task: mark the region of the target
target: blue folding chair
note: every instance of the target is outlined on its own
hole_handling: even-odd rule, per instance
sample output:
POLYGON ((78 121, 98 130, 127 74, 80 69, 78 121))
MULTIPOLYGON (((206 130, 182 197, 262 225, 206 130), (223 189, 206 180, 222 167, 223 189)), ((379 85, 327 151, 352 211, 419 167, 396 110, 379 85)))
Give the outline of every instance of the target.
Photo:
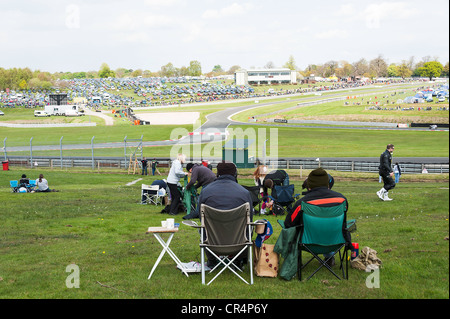
POLYGON ((18 181, 16 180, 11 180, 10 182, 11 192, 18 192, 18 181))
POLYGON ((274 202, 272 209, 272 212, 276 215, 283 215, 289 212, 292 208, 292 204, 299 198, 300 194, 294 194, 295 188, 294 184, 289 185, 276 185, 274 188, 272 193, 270 197, 274 202))
POLYGON ((28 186, 27 184, 27 189, 28 191, 32 191, 35 190, 36 186, 36 180, 30 180, 28 186))

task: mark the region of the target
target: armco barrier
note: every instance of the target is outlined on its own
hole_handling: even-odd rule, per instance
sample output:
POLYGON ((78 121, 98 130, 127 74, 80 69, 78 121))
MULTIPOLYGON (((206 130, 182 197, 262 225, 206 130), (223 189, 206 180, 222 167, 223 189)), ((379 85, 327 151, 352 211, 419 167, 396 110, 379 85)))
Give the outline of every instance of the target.
MULTIPOLYGON (((64 157, 62 160, 58 157, 45 157, 33 156, 31 164, 30 157, 24 156, 10 156, 8 159, 9 167, 48 167, 57 169, 62 167, 65 169, 86 167, 98 169, 107 168, 128 169, 128 160, 123 157, 83 157, 64 157)), ((361 160, 336 161, 324 160, 310 160, 290 158, 288 159, 268 160, 266 164, 270 169, 274 167, 281 169, 293 169, 312 170, 321 167, 327 170, 354 172, 367 172, 378 173, 378 162, 373 162, 361 160)), ((440 174, 445 173, 449 173, 449 163, 415 163, 401 162, 402 174, 419 174, 425 169, 430 173, 435 173, 440 174)), ((158 167, 169 167, 171 163, 170 158, 157 158, 158 167)), ((210 164, 215 168, 221 159, 208 159, 210 164)), ((201 159, 191 159, 190 161, 201 163, 201 159)))

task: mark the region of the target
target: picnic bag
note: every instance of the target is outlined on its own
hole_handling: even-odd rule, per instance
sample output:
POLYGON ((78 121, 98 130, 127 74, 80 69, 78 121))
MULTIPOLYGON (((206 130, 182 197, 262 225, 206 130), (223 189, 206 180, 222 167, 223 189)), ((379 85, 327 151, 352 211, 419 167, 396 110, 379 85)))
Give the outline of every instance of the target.
POLYGON ((261 247, 257 247, 256 245, 253 245, 254 249, 254 266, 255 274, 260 277, 277 277, 278 273, 278 265, 279 261, 278 254, 274 250, 275 245, 262 243, 261 247))

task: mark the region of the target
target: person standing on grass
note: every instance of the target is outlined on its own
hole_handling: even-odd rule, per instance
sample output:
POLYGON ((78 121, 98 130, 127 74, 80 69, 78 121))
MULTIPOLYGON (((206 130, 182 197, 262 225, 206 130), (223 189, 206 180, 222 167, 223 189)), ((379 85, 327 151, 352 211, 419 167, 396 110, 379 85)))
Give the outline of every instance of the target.
POLYGON ((394 144, 388 144, 385 151, 380 155, 379 175, 382 177, 384 185, 377 193, 379 198, 384 201, 391 201, 392 199, 388 197, 388 191, 395 187, 395 182, 393 178, 394 174, 392 167, 392 154, 394 150, 394 144))
POLYGON ((398 162, 396 162, 394 166, 394 169, 393 169, 395 177, 395 182, 396 184, 399 183, 399 179, 401 175, 401 170, 400 166, 398 162))
POLYGON ((155 159, 157 158, 154 158, 151 163, 152 170, 152 174, 154 177, 155 173, 155 172, 159 175, 160 175, 162 174, 158 171, 157 166, 160 163, 155 159))
MULTIPOLYGON (((194 164, 189 162, 186 166, 186 170, 191 176, 189 183, 186 185, 186 189, 195 188, 195 192, 197 192, 196 190, 201 187, 202 191, 211 183, 216 180, 216 174, 210 169, 206 166, 196 163, 194 164)), ((199 218, 199 205, 197 205, 196 210, 187 215, 183 216, 183 219, 188 219, 199 218)))
POLYGON ((147 172, 148 162, 144 156, 142 160, 141 159, 142 169, 142 175, 145 175, 149 174, 147 172))
POLYGON ((188 174, 183 171, 183 165, 186 160, 186 156, 183 154, 179 154, 175 160, 172 163, 167 179, 167 184, 170 191, 171 201, 169 215, 178 215, 179 206, 181 205, 181 193, 178 188, 178 184, 181 178, 185 178, 183 177, 188 174))

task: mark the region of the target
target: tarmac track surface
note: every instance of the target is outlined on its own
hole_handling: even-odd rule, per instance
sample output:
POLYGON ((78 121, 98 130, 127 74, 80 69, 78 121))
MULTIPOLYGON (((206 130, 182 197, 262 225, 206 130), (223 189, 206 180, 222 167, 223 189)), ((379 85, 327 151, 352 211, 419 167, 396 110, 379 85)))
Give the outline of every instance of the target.
MULTIPOLYGON (((182 144, 191 144, 213 142, 219 142, 226 139, 227 130, 230 125, 248 125, 278 127, 300 127, 305 128, 305 126, 300 124, 254 123, 256 122, 240 122, 231 120, 232 116, 241 112, 254 108, 259 108, 272 105, 286 103, 286 100, 280 101, 270 101, 270 98, 262 98, 258 101, 266 101, 255 105, 250 105, 231 107, 208 115, 205 123, 188 135, 176 140, 150 141, 143 141, 143 147, 158 146, 166 146, 182 144)), ((430 130, 426 128, 416 127, 401 128, 393 127, 343 126, 334 126, 337 125, 348 125, 348 122, 333 122, 331 126, 329 121, 314 121, 315 125, 310 125, 306 127, 311 128, 344 129, 371 130, 430 130)), ((397 158, 395 159, 402 162, 439 163, 449 163, 448 158, 438 158, 434 157, 418 158, 397 158)), ((95 148, 113 148, 124 147, 124 142, 113 142, 109 143, 95 143, 95 148)), ((92 144, 69 144, 61 146, 63 150, 78 149, 90 149, 92 144)), ((290 102, 303 102, 311 99, 311 97, 304 97, 299 94, 289 95, 290 102)), ((33 146, 33 150, 60 150, 60 145, 43 145, 41 146, 33 146)), ((30 146, 22 146, 20 147, 8 147, 7 151, 28 151, 30 146)), ((378 162, 379 158, 354 158, 360 160, 378 162)), ((324 160, 354 160, 350 158, 321 158, 324 160)), ((327 95, 326 98, 343 95, 336 92, 335 94, 327 95)), ((221 101, 216 102, 211 102, 211 104, 221 103, 221 101)), ((355 121, 355 125, 360 124, 355 121)))

